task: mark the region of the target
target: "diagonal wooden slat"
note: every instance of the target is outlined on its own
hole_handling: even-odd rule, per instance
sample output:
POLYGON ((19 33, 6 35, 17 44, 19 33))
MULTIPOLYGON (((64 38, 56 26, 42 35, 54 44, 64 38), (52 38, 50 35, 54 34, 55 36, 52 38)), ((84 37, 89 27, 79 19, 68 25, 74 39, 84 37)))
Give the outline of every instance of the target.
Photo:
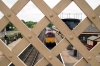
POLYGON ((11 61, 6 57, 5 57, 1 60, 0 61, 0 66, 7 66, 11 61))
POLYGON ((88 4, 85 0, 74 0, 74 1, 80 8, 87 16, 98 29, 100 30, 100 25, 99 27, 100 21, 99 17, 95 12, 94 10, 93 12, 93 10, 88 4), (82 6, 82 4, 83 4, 83 5, 82 6))
MULTIPOLYGON (((85 18, 78 26, 77 25, 73 31, 77 36, 82 33, 89 25, 91 25, 91 21, 87 18, 89 17, 85 18), (84 26, 85 23, 85 28, 84 26), (82 28, 82 26, 83 26, 83 27, 82 28), (80 29, 81 29, 81 30, 80 31, 80 29), (81 33, 80 33, 80 32, 81 32, 81 33)), ((96 15, 100 15, 99 10, 100 12, 100 4, 94 11, 98 14, 96 15)))
MULTIPOLYGON (((17 57, 23 50, 24 49, 29 45, 29 42, 24 38, 12 49, 12 53, 14 53, 17 57), (18 48, 19 48, 19 49, 18 50, 18 48)), ((0 61, 0 66, 7 66, 10 62, 11 61, 7 59, 9 58, 5 57, 0 61), (5 63, 2 62, 6 61, 5 62, 5 63)))
POLYGON ((26 65, 22 62, 21 61, 13 52, 12 54, 12 51, 8 48, 7 47, 5 44, 6 43, 3 43, 0 39, 0 49, 6 57, 16 65, 18 66, 19 65, 24 66, 26 65), (5 50, 5 51, 4 52, 4 50, 5 50), (15 61, 15 59, 16 59, 16 60, 15 61))
POLYGON ((100 4, 95 10, 96 14, 100 16, 100 4))
MULTIPOLYGON (((27 3, 31 0, 18 0, 13 6, 11 9, 16 15, 27 3), (20 6, 19 8, 17 7, 20 6)), ((3 23, 1 24, 0 25, 0 31, 3 30, 4 27, 8 24, 9 20, 4 17, 6 16, 3 16, 0 21, 0 23, 3 23)))
POLYGON ((61 31, 63 35, 68 39, 68 41, 70 41, 71 44, 73 44, 74 47, 81 53, 83 56, 87 60, 87 62, 89 62, 91 65, 95 65, 96 64, 97 66, 100 65, 91 53, 88 52, 88 50, 86 49, 86 47, 83 46, 83 44, 79 41, 79 39, 74 35, 74 33, 69 30, 69 29, 58 17, 43 1, 38 0, 38 2, 40 2, 41 4, 38 4, 37 1, 34 0, 33 2, 35 3, 35 4, 46 16, 50 21, 53 22, 55 26, 56 25, 56 27, 61 31), (88 61, 88 57, 92 57, 92 59, 90 61, 88 61), (67 31, 64 30, 63 29, 66 29, 67 31), (44 6, 46 7, 43 9, 44 6), (84 50, 85 52, 82 52, 84 50), (76 43, 75 41, 77 41, 76 43), (78 46, 80 46, 79 48, 78 46), (92 63, 93 61, 94 63, 92 63), (59 27, 62 27, 62 28, 59 27), (41 5, 42 4, 42 6, 41 5), (55 20, 55 19, 57 19, 55 20), (56 23, 56 22, 58 22, 56 23), (62 28, 64 28, 62 29, 62 28), (86 55, 86 54, 88 54, 86 55), (87 56, 88 55, 88 57, 87 56), (49 13, 49 14, 48 13, 49 13), (74 38, 74 39, 73 38, 74 38))
POLYGON ((91 26, 91 21, 87 18, 86 18, 80 23, 78 23, 80 24, 76 26, 74 30, 71 30, 76 34, 74 35, 79 36, 90 24, 91 26), (84 26, 85 23, 85 28, 84 26), (80 29, 81 29, 81 30, 80 31, 80 29))
POLYGON ((27 41, 24 37, 12 50, 13 54, 14 53, 18 56, 22 51, 24 49, 30 44, 29 41, 27 41), (18 50, 18 48, 19 48, 19 49, 18 50))
POLYGON ((13 12, 10 11, 7 7, 2 1, 0 1, 0 5, 1 7, 0 8, 1 10, 5 15, 21 32, 27 38, 27 40, 29 40, 33 44, 33 46, 38 49, 38 51, 40 51, 41 54, 51 63, 52 63, 53 65, 62 66, 62 63, 44 45, 41 44, 41 42, 35 36, 15 15, 13 12), (8 14, 11 14, 11 17, 8 16, 8 14), (51 59, 49 59, 49 57, 52 57, 52 62, 51 59), (5 7, 5 9, 2 8, 2 6, 5 7), (38 48, 38 44, 41 48, 38 48), (47 54, 45 54, 43 52, 46 52, 47 54), (56 64, 54 62, 57 62, 58 64, 56 64), (11 19, 12 16, 14 19, 11 19), (20 26, 24 28, 21 28, 19 27, 20 26), (6 12, 6 10, 9 12, 6 12), (23 29, 26 29, 26 30, 23 30, 23 29), (17 22, 17 23, 16 23, 17 22), (19 23, 19 24, 18 23, 19 23), (18 25, 17 25, 18 24, 18 25))
POLYGON ((99 47, 100 49, 100 43, 98 43, 94 48, 89 51, 95 56, 97 56, 100 52, 99 47))
MULTIPOLYGON (((99 54, 100 50, 99 51, 100 45, 100 43, 99 43, 91 50, 89 51, 95 56, 97 56, 99 54)), ((75 63, 74 66, 80 66, 81 63, 81 66, 86 66, 87 62, 82 58, 78 61, 80 62, 75 63)))
POLYGON ((81 66, 79 65, 83 66, 86 66, 88 62, 86 61, 85 61, 82 57, 79 61, 74 64, 74 66, 81 66))

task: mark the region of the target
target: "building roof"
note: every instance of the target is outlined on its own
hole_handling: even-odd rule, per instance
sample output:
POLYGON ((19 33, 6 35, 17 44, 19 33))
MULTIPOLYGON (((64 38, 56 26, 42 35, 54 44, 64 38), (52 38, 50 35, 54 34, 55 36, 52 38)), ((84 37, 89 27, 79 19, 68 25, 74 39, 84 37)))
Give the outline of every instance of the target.
POLYGON ((81 20, 77 19, 65 18, 66 19, 62 19, 62 20, 71 30, 77 26, 80 22, 80 21, 81 20))
POLYGON ((91 25, 86 29, 83 31, 85 32, 88 33, 86 32, 91 33, 99 33, 100 31, 94 26, 91 25))
MULTIPOLYGON (((61 20, 64 22, 72 31, 74 27, 75 28, 80 22, 80 20, 78 19, 73 19, 69 18, 71 19, 66 18, 61 20)), ((100 33, 100 32, 93 24, 89 26, 87 26, 89 27, 82 32, 84 33, 100 33)))
POLYGON ((86 39, 91 40, 92 40, 92 41, 97 39, 100 38, 100 37, 96 36, 90 36, 90 37, 86 39))

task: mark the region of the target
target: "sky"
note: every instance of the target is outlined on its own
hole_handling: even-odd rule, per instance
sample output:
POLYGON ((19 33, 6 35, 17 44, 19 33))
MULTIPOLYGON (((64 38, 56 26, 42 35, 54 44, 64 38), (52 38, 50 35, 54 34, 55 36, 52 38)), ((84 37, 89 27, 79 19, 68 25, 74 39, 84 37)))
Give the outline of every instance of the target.
MULTIPOLYGON (((34 4, 34 2, 33 4, 30 0, 30 2, 28 2, 26 6, 17 14, 17 17, 22 20, 29 21, 39 22, 44 16, 44 15, 34 4)), ((65 18, 78 18, 83 20, 86 16, 85 15, 73 1, 69 6, 64 9, 59 15, 59 18, 62 18, 60 19, 65 18)), ((86 2, 90 5, 92 9, 94 9, 98 6, 100 5, 100 0, 86 0, 86 2)), ((52 9, 55 5, 61 1, 62 0, 44 0, 45 4, 46 2, 48 6, 52 9)), ((10 9, 14 4, 14 2, 15 4, 17 0, 2 0, 10 9)), ((4 16, 0 10, 0 19, 4 16)))

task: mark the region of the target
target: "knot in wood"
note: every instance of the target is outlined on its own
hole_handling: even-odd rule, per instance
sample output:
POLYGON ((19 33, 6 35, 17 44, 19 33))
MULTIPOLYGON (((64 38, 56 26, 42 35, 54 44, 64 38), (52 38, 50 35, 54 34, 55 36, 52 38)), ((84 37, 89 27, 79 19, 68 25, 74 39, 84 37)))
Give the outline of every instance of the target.
POLYGON ((53 14, 51 13, 48 15, 51 17, 53 17, 53 14))
POLYGON ((73 40, 74 37, 73 36, 69 36, 69 39, 72 40, 73 40))
POLYGON ((88 60, 91 60, 91 57, 88 57, 88 60))
POLYGON ((7 14, 8 17, 11 17, 11 14, 7 14))
POLYGON ((11 54, 10 53, 9 58, 12 58, 14 56, 11 54))
POLYGON ((50 56, 47 58, 50 60, 53 58, 50 56))
POLYGON ((33 37, 30 35, 28 35, 28 38, 31 39, 33 37))
POLYGON ((97 16, 92 16, 93 19, 97 18, 95 17, 97 16))

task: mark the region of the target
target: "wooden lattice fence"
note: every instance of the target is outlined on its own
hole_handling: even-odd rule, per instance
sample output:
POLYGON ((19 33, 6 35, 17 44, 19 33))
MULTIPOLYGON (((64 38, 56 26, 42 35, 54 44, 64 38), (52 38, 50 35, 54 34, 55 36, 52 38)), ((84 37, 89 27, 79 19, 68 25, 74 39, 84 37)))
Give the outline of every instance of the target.
POLYGON ((100 66, 100 63, 96 60, 96 56, 100 51, 100 44, 97 44, 92 50, 88 51, 86 48, 80 41, 77 37, 90 25, 93 23, 100 31, 100 17, 99 19, 100 13, 100 5, 94 10, 89 6, 85 0, 62 0, 52 9, 42 0, 31 0, 37 7, 41 10, 41 12, 45 15, 43 19, 31 30, 26 27, 17 16, 16 16, 19 12, 30 0, 26 0, 18 0, 10 10, 1 0, 0 1, 0 10, 4 15, 2 19, 0 21, 0 31, 7 25, 9 21, 13 23, 18 30, 22 33, 24 37, 11 51, 1 40, 0 43, 0 51, 2 51, 4 53, 5 57, 0 62, 0 66, 6 66, 11 62, 16 66, 25 66, 25 63, 22 62, 18 57, 18 56, 23 49, 30 43, 44 56, 35 66, 45 66, 49 63, 50 63, 54 66, 63 66, 63 64, 55 57, 71 43, 81 54, 83 57, 73 66, 85 66, 89 63, 92 66, 100 66), (73 30, 71 31, 62 21, 58 16, 62 11, 65 7, 66 8, 72 1, 76 3, 80 9, 84 12, 87 17, 73 30), (37 36, 51 21, 60 31, 65 37, 66 38, 63 38, 61 42, 54 48, 51 51, 46 48, 37 37, 37 36))

